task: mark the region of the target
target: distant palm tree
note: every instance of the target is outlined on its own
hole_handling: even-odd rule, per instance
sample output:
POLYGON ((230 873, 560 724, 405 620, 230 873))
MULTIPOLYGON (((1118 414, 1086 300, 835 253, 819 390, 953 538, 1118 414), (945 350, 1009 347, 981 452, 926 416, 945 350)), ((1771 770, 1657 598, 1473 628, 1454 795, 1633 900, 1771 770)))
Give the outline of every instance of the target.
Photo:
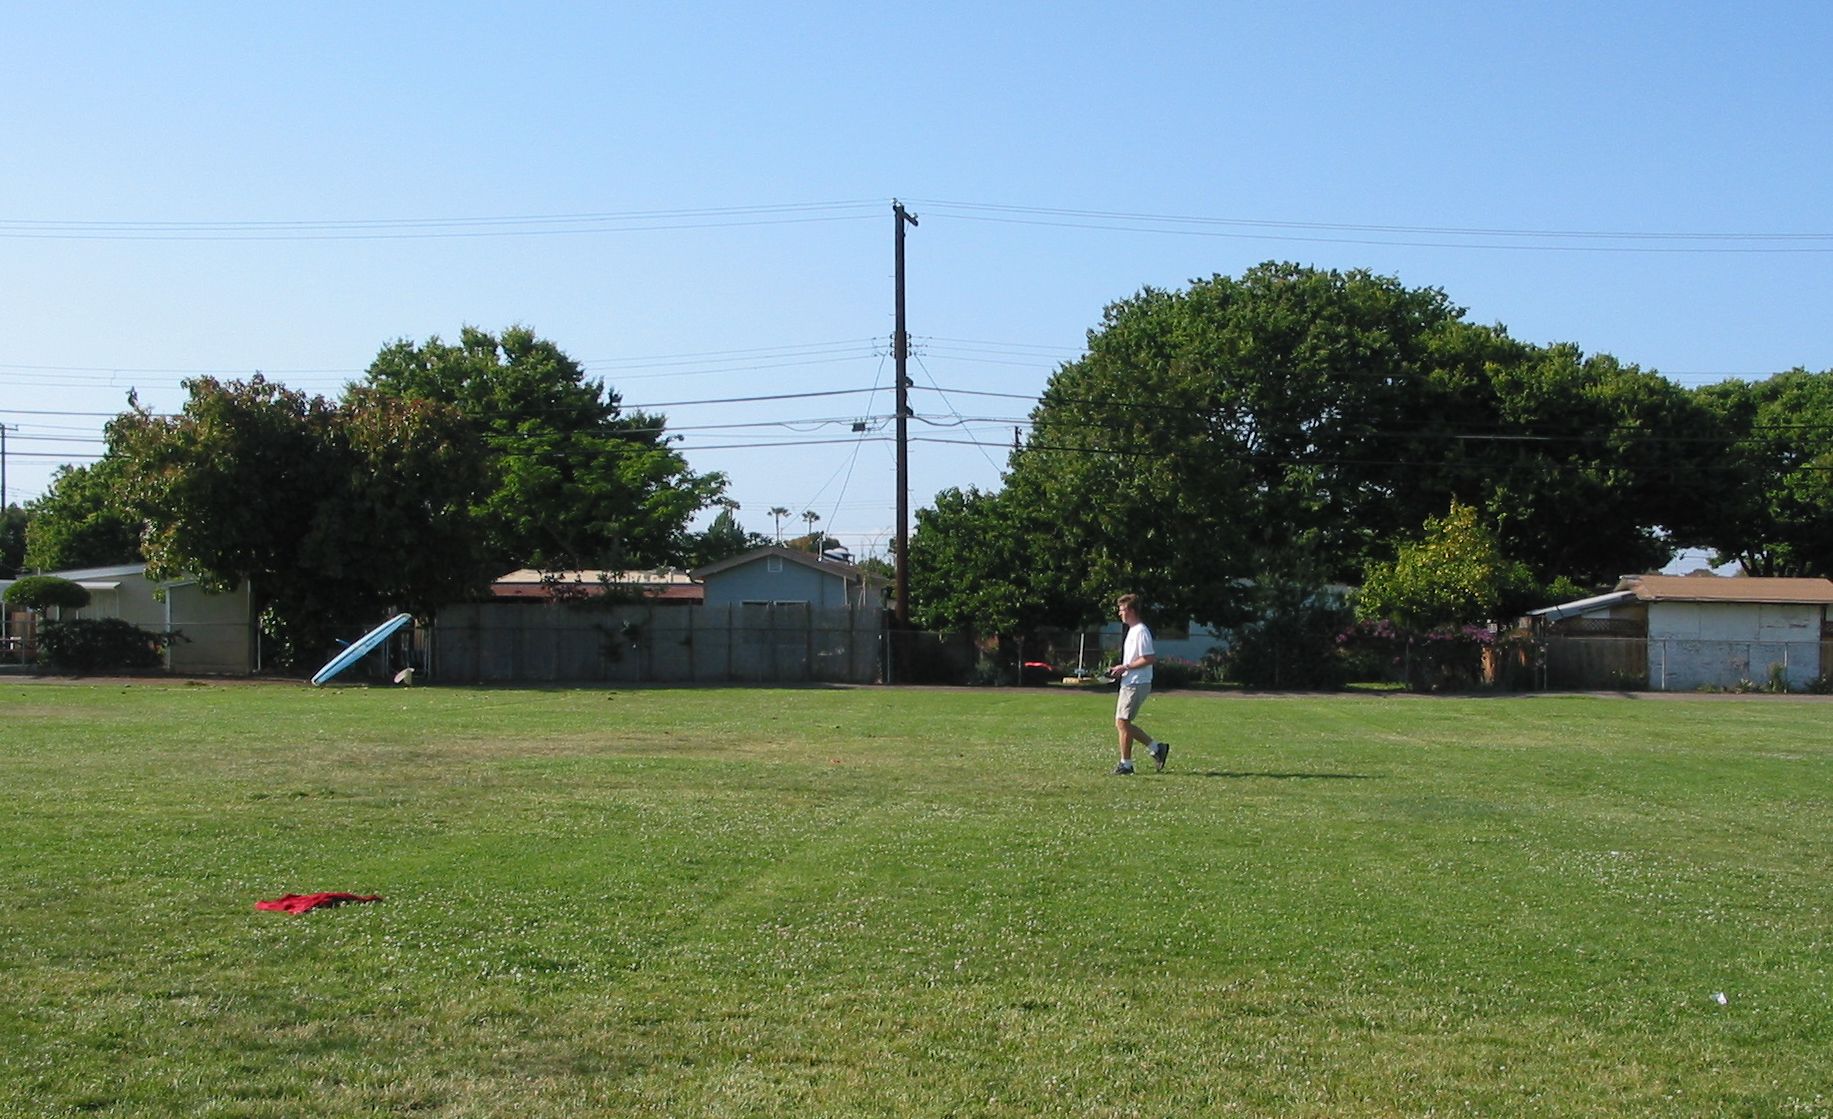
POLYGON ((781 541, 781 519, 791 512, 785 507, 779 506, 773 506, 767 511, 775 520, 775 542, 780 545, 781 541))
POLYGON ((809 527, 809 534, 812 541, 814 535, 814 525, 820 519, 820 515, 811 510, 805 510, 801 515, 809 527))

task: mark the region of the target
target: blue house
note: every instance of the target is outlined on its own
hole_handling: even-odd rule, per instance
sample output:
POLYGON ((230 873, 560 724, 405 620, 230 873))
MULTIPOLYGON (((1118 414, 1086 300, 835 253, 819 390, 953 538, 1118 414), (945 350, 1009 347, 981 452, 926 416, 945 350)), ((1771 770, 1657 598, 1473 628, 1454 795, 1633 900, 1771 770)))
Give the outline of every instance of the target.
POLYGON ((881 609, 890 581, 855 565, 780 546, 769 546, 692 570, 691 577, 705 586, 705 606, 737 605, 803 606, 812 610, 834 610, 881 609))

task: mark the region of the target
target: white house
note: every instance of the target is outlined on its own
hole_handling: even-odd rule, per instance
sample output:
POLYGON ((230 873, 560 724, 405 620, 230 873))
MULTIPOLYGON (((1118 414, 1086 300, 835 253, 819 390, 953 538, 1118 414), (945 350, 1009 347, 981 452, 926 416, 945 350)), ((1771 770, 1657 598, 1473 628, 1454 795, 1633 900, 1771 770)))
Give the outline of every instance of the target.
POLYGON ((1588 629, 1598 641, 1636 639, 1643 641, 1648 688, 1669 691, 1761 685, 1777 680, 1799 690, 1831 670, 1826 653, 1833 634, 1829 621, 1833 600, 1833 580, 1732 577, 1700 575, 1626 575, 1610 593, 1534 611, 1528 617, 1541 632, 1582 642, 1588 629))
POLYGON ((45 573, 77 583, 90 592, 90 604, 79 610, 64 609, 55 613, 60 618, 119 618, 154 633, 175 633, 180 636, 166 649, 166 669, 185 674, 249 674, 256 669, 256 626, 248 583, 228 592, 211 592, 189 577, 158 582, 148 577, 144 563, 59 571, 45 573))

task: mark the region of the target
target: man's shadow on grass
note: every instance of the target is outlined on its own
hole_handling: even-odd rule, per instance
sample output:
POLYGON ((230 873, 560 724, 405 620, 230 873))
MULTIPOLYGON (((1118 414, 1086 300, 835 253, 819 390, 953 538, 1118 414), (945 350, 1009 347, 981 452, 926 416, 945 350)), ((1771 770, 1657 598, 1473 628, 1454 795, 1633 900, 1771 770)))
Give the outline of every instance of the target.
POLYGON ((1229 779, 1312 780, 1365 780, 1380 779, 1380 775, 1325 772, 1279 772, 1257 771, 1201 770, 1183 770, 1169 769, 1161 776, 1182 776, 1229 779))

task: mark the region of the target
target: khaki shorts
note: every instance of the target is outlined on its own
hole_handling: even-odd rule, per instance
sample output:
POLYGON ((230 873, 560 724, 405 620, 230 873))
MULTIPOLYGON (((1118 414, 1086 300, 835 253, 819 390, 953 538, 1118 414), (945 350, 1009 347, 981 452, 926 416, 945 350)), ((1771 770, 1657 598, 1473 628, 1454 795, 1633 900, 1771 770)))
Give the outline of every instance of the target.
POLYGON ((1124 719, 1130 722, 1136 719, 1144 703, 1150 694, 1151 686, 1148 682, 1137 684, 1122 684, 1119 691, 1116 712, 1116 719, 1124 719))

